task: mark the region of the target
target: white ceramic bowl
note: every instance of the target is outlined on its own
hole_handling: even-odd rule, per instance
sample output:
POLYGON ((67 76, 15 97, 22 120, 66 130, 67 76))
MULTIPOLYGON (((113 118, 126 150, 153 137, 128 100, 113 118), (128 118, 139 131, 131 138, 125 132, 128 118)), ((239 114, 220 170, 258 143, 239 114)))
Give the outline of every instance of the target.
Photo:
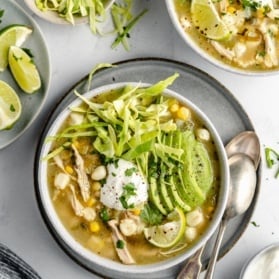
MULTIPOLYGON (((36 15, 45 20, 55 24, 70 24, 70 22, 59 16, 57 12, 49 10, 47 11, 42 11, 36 7, 35 0, 25 0, 26 5, 28 6, 30 10, 34 12, 36 15)), ((88 21, 88 17, 75 17, 74 20, 75 20, 75 24, 80 24, 87 23, 88 21)), ((105 7, 107 9, 109 9, 115 0, 108 0, 105 7)))
POLYGON ((261 250, 246 263, 243 268, 240 277, 240 279, 263 279, 267 278, 272 279, 279 278, 279 243, 277 243, 268 246, 261 250))
POLYGON ((201 47, 199 45, 183 28, 179 20, 175 7, 174 0, 165 0, 166 5, 168 13, 173 24, 175 28, 184 42, 188 45, 196 52, 202 57, 211 63, 219 68, 223 69, 230 72, 243 75, 256 76, 271 75, 278 74, 278 69, 253 71, 239 68, 240 67, 235 67, 218 59, 211 55, 201 47))
MULTIPOLYGON (((174 97, 194 111, 210 132, 215 143, 220 163, 220 189, 217 207, 212 220, 205 232, 196 243, 191 246, 185 253, 159 263, 146 265, 133 265, 129 266, 103 258, 85 248, 75 240, 65 228, 61 222, 54 208, 47 184, 47 161, 40 160, 50 152, 51 143, 45 143, 44 140, 47 136, 55 134, 70 112, 68 107, 64 109, 50 126, 48 130, 44 132, 37 151, 35 163, 35 184, 39 206, 43 216, 52 234, 65 251, 76 261, 91 271, 106 277, 113 278, 129 279, 146 278, 173 278, 177 271, 178 265, 183 262, 202 246, 212 235, 215 231, 222 217, 227 199, 229 182, 229 171, 227 158, 223 144, 216 130, 208 118, 200 109, 180 95, 170 90, 163 92, 168 96, 174 97)), ((127 83, 116 83, 97 88, 84 94, 85 98, 91 98, 101 93, 127 85, 127 83)), ((71 103, 69 107, 75 107, 81 104, 81 100, 77 99, 71 103)), ((132 85, 137 85, 137 83, 128 83, 132 85)), ((147 86, 147 84, 142 84, 142 86, 147 86)))

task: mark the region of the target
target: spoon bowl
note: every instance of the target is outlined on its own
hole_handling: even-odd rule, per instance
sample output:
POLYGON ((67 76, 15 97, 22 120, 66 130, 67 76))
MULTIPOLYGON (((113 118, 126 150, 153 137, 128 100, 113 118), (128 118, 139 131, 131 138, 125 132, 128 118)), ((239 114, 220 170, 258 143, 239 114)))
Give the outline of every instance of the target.
POLYGON ((228 158, 229 158, 235 154, 240 153, 246 154, 254 163, 256 170, 258 166, 260 161, 260 142, 255 132, 251 131, 244 131, 235 137, 227 144, 225 148, 228 158))
POLYGON ((244 213, 249 207, 253 199, 256 185, 256 173, 253 161, 246 155, 242 153, 238 153, 229 158, 230 174, 230 182, 229 195, 225 212, 224 211, 223 219, 231 219, 235 217, 244 213))

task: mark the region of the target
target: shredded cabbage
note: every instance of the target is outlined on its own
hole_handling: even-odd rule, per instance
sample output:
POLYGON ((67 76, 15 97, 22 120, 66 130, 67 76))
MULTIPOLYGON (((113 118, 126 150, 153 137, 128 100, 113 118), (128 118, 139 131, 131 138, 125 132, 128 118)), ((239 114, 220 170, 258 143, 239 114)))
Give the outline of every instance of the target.
MULTIPOLYGON (((186 212, 203 203, 212 184, 213 178, 212 166, 206 149, 202 144, 196 140, 192 126, 186 124, 182 128, 176 124, 169 110, 170 100, 162 95, 165 89, 172 84, 179 75, 176 73, 171 76, 148 87, 142 87, 140 83, 136 86, 128 85, 113 92, 112 100, 108 100, 99 103, 88 99, 78 92, 74 92, 87 106, 70 109, 84 114, 83 123, 79 125, 73 125, 64 129, 57 135, 48 139, 64 139, 63 144, 67 144, 77 137, 90 137, 95 150, 109 161, 121 158, 136 164, 149 183, 149 198, 164 215, 173 210, 175 204, 186 212), (160 195, 162 200, 157 200, 160 195)), ((47 156, 49 158, 61 151, 60 147, 47 156)))
POLYGON ((116 48, 121 42, 126 50, 129 50, 128 38, 131 31, 136 24, 144 15, 148 11, 145 9, 137 15, 133 17, 132 8, 133 0, 116 0, 111 7, 107 8, 106 6, 110 0, 35 0, 36 7, 43 12, 50 11, 56 12, 61 17, 70 23, 74 25, 77 17, 87 17, 88 19, 90 28, 93 34, 102 34, 98 25, 105 22, 110 14, 115 29, 110 33, 118 34, 112 44, 112 48, 116 48))

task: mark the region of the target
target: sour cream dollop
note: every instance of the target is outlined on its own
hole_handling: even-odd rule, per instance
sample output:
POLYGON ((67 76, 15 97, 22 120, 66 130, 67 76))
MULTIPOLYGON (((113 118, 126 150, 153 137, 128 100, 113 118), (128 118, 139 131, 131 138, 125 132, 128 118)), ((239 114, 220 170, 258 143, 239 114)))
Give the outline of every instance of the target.
POLYGON ((140 172, 135 164, 132 163, 123 159, 119 159, 114 162, 107 165, 107 170, 108 174, 106 178, 106 183, 102 186, 101 191, 101 195, 100 199, 103 204, 110 208, 118 210, 124 210, 129 208, 136 207, 141 204, 147 201, 148 195, 148 184, 146 180, 140 172))

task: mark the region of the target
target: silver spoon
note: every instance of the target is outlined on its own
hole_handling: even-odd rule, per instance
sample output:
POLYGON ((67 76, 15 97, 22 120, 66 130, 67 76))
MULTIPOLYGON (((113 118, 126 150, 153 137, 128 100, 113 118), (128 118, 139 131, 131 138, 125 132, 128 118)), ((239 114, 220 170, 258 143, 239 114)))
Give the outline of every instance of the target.
MULTIPOLYGON (((248 156, 253 162, 255 167, 254 170, 256 176, 255 171, 259 165, 260 159, 260 145, 259 140, 257 136, 254 132, 250 131, 246 131, 239 134, 230 141, 226 146, 226 152, 228 157, 234 156, 234 155, 239 153, 243 153, 248 156)), ((204 250, 204 246, 198 250, 188 261, 177 277, 177 279, 194 279, 198 278, 202 266, 201 261, 201 256, 204 250)), ((253 194, 254 196, 254 189, 251 193, 253 194)), ((251 187, 254 188, 256 187, 251 187)))
POLYGON ((204 279, 212 279, 213 277, 215 266, 221 243, 228 221, 235 217, 244 213, 249 207, 253 199, 255 190, 257 177, 255 168, 254 163, 248 156, 242 153, 238 153, 229 158, 230 172, 230 176, 231 180, 230 185, 230 191, 228 200, 226 208, 220 225, 212 255, 210 258, 207 270, 204 279))

